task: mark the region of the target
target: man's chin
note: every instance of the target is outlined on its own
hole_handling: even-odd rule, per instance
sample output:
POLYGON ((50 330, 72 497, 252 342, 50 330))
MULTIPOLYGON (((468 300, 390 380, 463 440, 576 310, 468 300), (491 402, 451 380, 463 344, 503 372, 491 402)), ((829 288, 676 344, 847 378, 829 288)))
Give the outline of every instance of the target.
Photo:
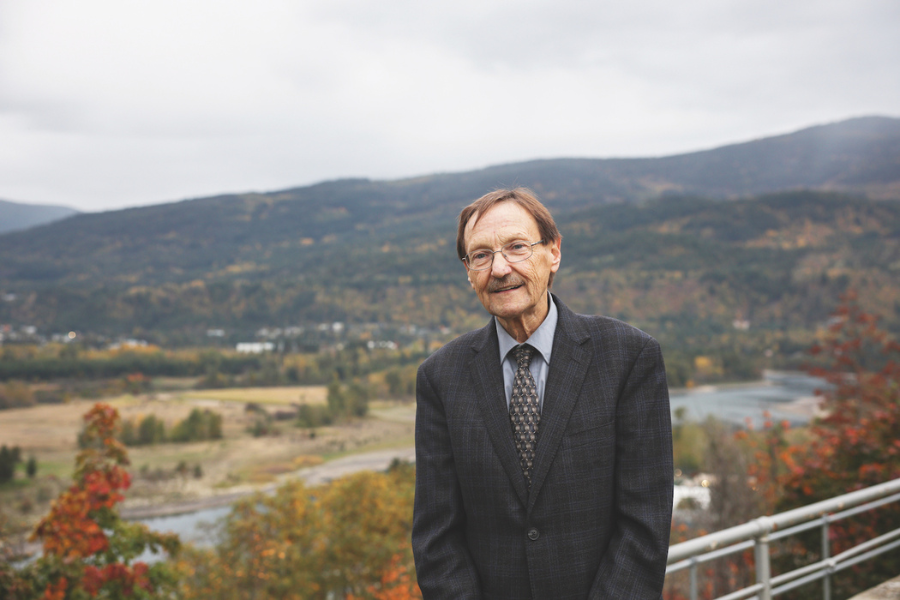
POLYGON ((522 302, 512 298, 508 299, 494 298, 487 310, 492 314, 502 319, 514 320, 523 316, 529 307, 522 302))

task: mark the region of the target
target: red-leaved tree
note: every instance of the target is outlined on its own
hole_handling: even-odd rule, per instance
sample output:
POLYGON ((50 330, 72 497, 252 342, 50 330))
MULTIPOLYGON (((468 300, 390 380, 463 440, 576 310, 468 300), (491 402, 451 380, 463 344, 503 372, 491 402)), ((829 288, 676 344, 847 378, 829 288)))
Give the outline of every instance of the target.
POLYGON ((115 436, 119 418, 117 411, 108 405, 97 403, 85 416, 84 447, 77 456, 73 485, 54 502, 49 514, 40 521, 32 537, 42 542, 43 555, 29 566, 17 570, 0 564, 0 597, 12 600, 52 600, 98 598, 110 599, 131 598, 141 599, 166 598, 171 596, 174 580, 170 567, 164 561, 149 565, 136 559, 146 551, 177 553, 180 543, 177 536, 157 534, 148 530, 144 525, 126 522, 119 517, 115 506, 124 499, 123 492, 130 486, 130 477, 125 467, 128 463, 127 452, 115 436))
MULTIPOLYGON (((855 294, 844 297, 841 305, 833 317, 826 336, 811 351, 821 361, 808 371, 830 384, 822 391, 824 416, 812 423, 809 443, 793 449, 786 464, 789 473, 782 479, 783 493, 777 505, 778 510, 788 510, 888 481, 900 476, 900 344, 886 331, 879 327, 877 316, 865 312, 857 305, 855 294)), ((830 531, 832 556, 900 526, 900 508, 896 504, 833 523, 830 531)), ((840 572, 833 582, 835 597, 845 597, 895 576, 900 570, 900 554, 894 551, 840 572)), ((781 568, 790 568, 820 558, 820 540, 811 536, 800 540, 802 545, 783 559, 781 568)))
MULTIPOLYGON (((817 364, 808 368, 808 372, 828 383, 820 392, 822 415, 807 428, 789 435, 788 422, 773 423, 767 414, 763 429, 755 432, 750 426, 734 435, 737 442, 743 447, 747 463, 741 478, 729 483, 717 473, 720 480, 713 490, 713 499, 730 488, 748 499, 754 514, 744 514, 742 521, 815 503, 900 477, 900 345, 889 333, 879 327, 877 317, 860 309, 853 294, 845 296, 819 343, 810 350, 817 364)), ((900 526, 900 506, 894 504, 831 524, 829 538, 832 556, 900 526)), ((847 597, 892 578, 900 571, 900 552, 893 551, 840 572, 832 578, 833 598, 847 597)), ((752 552, 718 561, 704 571, 700 586, 701 598, 712 598, 752 583, 754 570, 752 552)), ((771 547, 774 573, 778 574, 821 560, 821 539, 819 529, 789 538, 771 547)), ((665 596, 669 600, 686 599, 686 575, 669 580, 665 596)), ((808 585, 786 594, 785 599, 819 597, 821 593, 808 585)), ((715 529, 731 526, 738 522, 722 522, 715 529)))

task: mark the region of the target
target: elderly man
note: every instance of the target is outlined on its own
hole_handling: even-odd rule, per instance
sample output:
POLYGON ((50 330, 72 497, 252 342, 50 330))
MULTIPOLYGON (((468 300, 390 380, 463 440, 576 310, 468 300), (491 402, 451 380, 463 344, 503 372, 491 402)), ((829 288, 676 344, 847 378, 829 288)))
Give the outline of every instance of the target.
POLYGON ((419 584, 426 599, 507 599, 512 600, 655 599, 661 598, 670 526, 673 484, 670 410, 663 362, 658 342, 640 330, 608 317, 576 315, 548 290, 561 262, 561 236, 548 210, 526 189, 491 192, 463 209, 459 219, 457 249, 475 293, 493 318, 485 327, 459 337, 428 358, 419 369, 417 380, 416 454, 417 476, 412 540, 419 584))

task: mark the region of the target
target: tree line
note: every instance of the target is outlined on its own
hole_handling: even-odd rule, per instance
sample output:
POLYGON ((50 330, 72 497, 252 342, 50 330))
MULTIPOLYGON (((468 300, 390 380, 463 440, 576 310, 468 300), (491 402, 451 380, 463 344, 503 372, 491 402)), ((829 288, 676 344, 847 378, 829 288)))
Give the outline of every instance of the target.
MULTIPOLYGON (((142 446, 168 442, 181 443, 219 439, 223 437, 222 425, 223 419, 221 415, 209 409, 194 408, 186 418, 176 423, 170 431, 166 430, 165 422, 154 415, 147 415, 140 419, 126 419, 121 421, 120 431, 117 436, 120 441, 127 446, 142 446)), ((88 443, 84 430, 79 437, 79 446, 84 447, 88 443)))

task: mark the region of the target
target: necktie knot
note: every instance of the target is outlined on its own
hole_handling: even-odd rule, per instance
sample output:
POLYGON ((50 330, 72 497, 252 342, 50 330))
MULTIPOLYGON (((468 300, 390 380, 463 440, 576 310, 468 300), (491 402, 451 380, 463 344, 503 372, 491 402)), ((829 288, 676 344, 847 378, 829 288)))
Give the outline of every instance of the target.
POLYGON ((514 348, 514 355, 518 368, 528 368, 532 359, 534 350, 530 345, 524 344, 514 348))

